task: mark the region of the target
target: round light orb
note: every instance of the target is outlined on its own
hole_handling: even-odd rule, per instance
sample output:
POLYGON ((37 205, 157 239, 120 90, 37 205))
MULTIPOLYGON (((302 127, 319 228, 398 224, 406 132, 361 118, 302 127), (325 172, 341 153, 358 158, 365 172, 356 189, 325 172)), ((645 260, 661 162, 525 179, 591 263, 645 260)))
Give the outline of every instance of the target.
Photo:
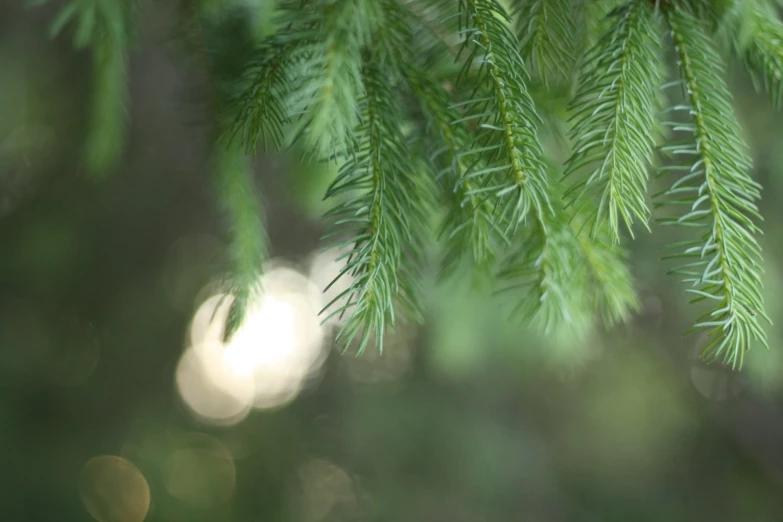
POLYGON ((81 500, 89 514, 99 522, 142 522, 148 513, 150 505, 150 490, 147 482, 142 473, 128 460, 118 456, 106 455, 92 458, 84 465, 79 483, 79 488, 81 500))
POLYGON ((318 373, 326 356, 324 349, 324 330, 318 315, 321 304, 318 288, 306 277, 294 269, 279 265, 272 265, 260 280, 258 294, 248 303, 243 321, 227 342, 222 338, 233 297, 226 294, 216 294, 206 299, 198 309, 191 323, 189 335, 193 354, 200 364, 187 361, 182 363, 190 372, 182 371, 180 393, 192 409, 202 417, 216 418, 216 412, 211 409, 205 416, 204 404, 220 403, 222 408, 233 414, 238 414, 226 405, 224 400, 196 400, 197 389, 206 389, 205 385, 195 386, 185 378, 185 374, 202 374, 211 382, 211 386, 240 403, 264 409, 282 406, 293 400, 312 377, 318 373))
POLYGON ((218 507, 227 503, 234 494, 236 482, 236 469, 231 451, 216 438, 200 433, 193 433, 181 438, 176 449, 165 458, 162 468, 164 485, 170 494, 185 504, 195 508, 206 509, 218 507))
POLYGON ((217 349, 220 345, 210 345, 211 348, 203 349, 198 353, 192 349, 186 350, 181 357, 176 372, 176 387, 179 395, 190 412, 200 421, 207 424, 228 426, 236 424, 245 418, 249 412, 254 394, 254 385, 252 380, 220 371, 222 367, 217 349))

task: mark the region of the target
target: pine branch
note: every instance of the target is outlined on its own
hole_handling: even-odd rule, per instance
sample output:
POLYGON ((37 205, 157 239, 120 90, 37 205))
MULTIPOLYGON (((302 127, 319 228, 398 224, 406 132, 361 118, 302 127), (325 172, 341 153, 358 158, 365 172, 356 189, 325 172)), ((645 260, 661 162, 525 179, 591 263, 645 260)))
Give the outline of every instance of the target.
POLYGON ((398 0, 399 4, 408 9, 412 16, 412 25, 421 29, 412 31, 412 37, 418 40, 423 40, 425 44, 416 46, 418 50, 423 50, 428 54, 447 54, 451 58, 459 55, 460 47, 459 29, 453 15, 453 3, 440 0, 398 0))
POLYGON ((760 248, 753 235, 759 231, 752 218, 760 219, 755 201, 760 197, 760 187, 747 175, 752 166, 731 103, 731 97, 724 80, 724 66, 702 26, 688 11, 667 3, 663 8, 676 48, 687 105, 674 107, 692 116, 692 124, 676 126, 693 134, 693 140, 665 147, 675 157, 693 158, 691 162, 676 168, 684 173, 665 194, 669 199, 664 203, 688 205, 689 211, 678 219, 665 222, 706 229, 701 237, 677 245, 683 252, 669 257, 688 261, 672 273, 684 276, 690 292, 696 296, 691 302, 707 301, 714 305, 700 318, 694 328, 707 330, 708 339, 702 355, 712 360, 720 358, 734 367, 741 367, 745 354, 755 340, 766 346, 766 336, 759 322, 760 317, 769 320, 763 309, 760 248))
POLYGON ((575 65, 575 47, 576 23, 571 0, 526 0, 520 2, 515 14, 522 58, 527 65, 529 74, 539 80, 547 87, 553 84, 565 84, 569 82, 575 65))
POLYGON ((742 57, 750 74, 757 91, 764 90, 769 94, 774 106, 778 109, 783 108, 783 25, 776 11, 768 1, 764 0, 746 1, 743 13, 737 16, 738 20, 735 25, 734 51, 742 57))
POLYGON ((121 157, 126 137, 127 101, 127 73, 126 54, 131 38, 131 20, 135 12, 135 3, 130 1, 110 0, 70 0, 53 22, 50 29, 50 36, 55 37, 71 22, 74 26, 73 42, 76 49, 91 48, 93 61, 90 115, 84 147, 84 163, 89 174, 96 177, 104 174, 116 167, 121 157))
POLYGON ((227 284, 232 299, 223 333, 223 340, 228 341, 241 325, 249 305, 259 294, 262 274, 267 255, 267 238, 260 201, 257 196, 251 164, 238 143, 232 142, 226 124, 235 117, 228 101, 237 96, 235 90, 241 82, 242 65, 249 55, 253 44, 243 11, 223 10, 221 6, 205 5, 195 0, 186 0, 183 6, 188 24, 187 37, 208 81, 206 104, 210 117, 214 139, 211 166, 218 203, 227 221, 230 237, 229 241, 230 267, 227 284))
POLYGON ((300 41, 302 46, 300 57, 292 82, 296 87, 287 100, 291 117, 297 121, 296 137, 303 137, 306 144, 320 158, 329 157, 350 147, 358 117, 358 101, 361 95, 361 55, 363 46, 369 42, 382 18, 376 0, 310 0, 303 2, 298 0, 289 2, 284 10, 285 20, 290 29, 283 36, 291 42, 300 41))
MULTIPOLYGON (((641 306, 634 286, 634 282, 627 263, 627 251, 615 242, 607 225, 590 235, 583 233, 583 222, 585 218, 571 220, 573 234, 578 238, 584 265, 588 273, 591 301, 591 307, 607 328, 626 321, 633 312, 638 312, 641 306)), ((592 215, 592 211, 585 211, 586 216, 592 215)))
MULTIPOLYGON (((640 307, 632 276, 626 263, 626 251, 612 242, 606 226, 592 235, 586 234, 584 224, 593 212, 588 209, 574 216, 567 214, 557 195, 553 195, 553 213, 546 214, 521 231, 517 251, 499 275, 510 283, 504 291, 512 291, 520 299, 516 312, 547 334, 560 327, 567 326, 577 335, 591 328, 595 318, 599 319, 608 327, 624 321, 640 307)), ((551 191, 557 192, 557 183, 551 183, 551 191)))
POLYGON ((584 59, 610 27, 612 18, 608 15, 625 2, 622 0, 576 0, 575 15, 578 20, 576 30, 576 43, 575 47, 578 54, 579 62, 583 62, 584 59))
POLYGON ((435 30, 428 24, 424 27, 425 19, 442 14, 443 5, 436 3, 420 6, 408 2, 401 4, 394 0, 382 0, 385 25, 379 33, 379 41, 385 46, 384 53, 403 78, 405 86, 411 91, 421 114, 413 108, 414 117, 424 121, 414 148, 425 158, 433 179, 439 182, 447 209, 438 237, 446 242, 442 274, 448 274, 466 256, 477 266, 487 267, 494 258, 491 243, 493 229, 491 205, 473 194, 471 182, 462 178, 468 169, 460 153, 471 141, 470 132, 464 124, 455 123, 461 115, 452 105, 449 93, 435 78, 428 60, 437 50, 444 51, 442 41, 437 37, 420 36, 422 32, 428 34, 435 30))
POLYGON ((514 312, 544 333, 550 334, 559 327, 569 327, 576 333, 582 333, 591 325, 585 266, 580 256, 580 245, 570 227, 568 217, 558 205, 552 212, 535 216, 533 223, 519 231, 517 238, 517 250, 507 262, 504 269, 499 272, 499 277, 507 281, 504 292, 512 292, 519 300, 514 312))
POLYGON ((225 339, 229 339, 243 321, 248 304, 259 294, 263 263, 267 258, 265 228, 249 161, 238 147, 218 143, 213 170, 216 177, 216 191, 221 208, 228 221, 230 236, 229 250, 231 257, 230 293, 234 298, 231 305, 224 334, 225 339))
POLYGON ((292 73, 295 62, 295 52, 299 41, 282 41, 278 38, 270 37, 258 49, 252 62, 247 65, 244 75, 250 80, 226 102, 227 107, 226 112, 230 122, 229 130, 232 140, 237 138, 249 153, 255 152, 260 144, 265 152, 272 147, 280 150, 285 140, 285 126, 290 123, 291 118, 288 105, 288 96, 294 91, 292 73))
POLYGON ((395 305, 418 317, 416 254, 424 249, 417 228, 426 222, 422 200, 428 188, 419 186, 400 126, 400 111, 390 85, 390 77, 381 70, 383 59, 376 54, 367 56, 363 68, 363 84, 364 98, 361 103, 361 122, 356 130, 357 142, 355 149, 327 192, 327 197, 344 198, 343 202, 325 216, 335 219, 335 229, 329 236, 349 234, 350 238, 332 246, 338 249, 349 247, 349 252, 340 257, 347 261, 340 274, 330 286, 343 277, 351 279, 349 288, 327 305, 328 317, 349 315, 335 341, 346 348, 358 337, 358 353, 362 352, 373 337, 382 351, 385 328, 395 324, 395 305))
POLYGON ((479 64, 476 80, 477 92, 462 104, 466 114, 461 120, 477 125, 480 131, 471 146, 464 154, 470 168, 464 179, 471 179, 476 188, 473 193, 489 199, 499 210, 498 216, 512 231, 531 213, 541 216, 551 211, 547 189, 547 178, 542 159, 542 151, 537 134, 538 117, 526 86, 525 66, 519 52, 519 43, 508 27, 509 18, 502 6, 495 0, 460 0, 464 38, 464 49, 468 52, 462 76, 466 76, 475 62, 479 64))
POLYGON ((570 107, 573 111, 571 136, 574 141, 574 151, 568 161, 565 176, 580 176, 569 191, 572 202, 586 194, 599 200, 596 214, 591 225, 594 234, 607 222, 614 241, 619 241, 621 220, 632 234, 632 221, 637 220, 647 226, 649 211, 646 203, 647 171, 654 149, 660 97, 659 92, 661 74, 660 31, 654 8, 649 2, 631 1, 614 11, 607 31, 590 53, 580 79, 580 88, 570 107))
MULTIPOLYGON (((659 11, 663 10, 677 50, 686 103, 673 107, 692 119, 689 123, 666 122, 674 131, 691 133, 687 140, 662 149, 690 162, 659 170, 682 173, 666 194, 665 204, 687 206, 686 215, 666 222, 702 228, 702 236, 678 245, 685 266, 676 269, 698 300, 715 304, 694 326, 708 332, 705 356, 739 366, 752 342, 766 343, 759 319, 767 319, 761 298, 761 252, 755 238, 760 188, 748 175, 751 165, 723 78, 724 66, 705 31, 716 33, 744 59, 758 88, 766 88, 777 105, 783 104, 783 26, 768 0, 589 0, 517 0, 515 29, 505 7, 511 0, 275 0, 273 11, 280 16, 261 28, 247 15, 255 9, 213 1, 181 0, 190 6, 198 35, 196 49, 210 78, 209 108, 213 120, 216 192, 231 229, 233 303, 225 336, 235 330, 258 287, 266 253, 262 211, 245 153, 295 143, 319 159, 344 162, 326 195, 339 201, 326 216, 334 220, 337 251, 346 251, 341 277, 350 278, 349 288, 323 310, 347 317, 336 341, 346 347, 356 342, 361 353, 372 339, 382 347, 385 328, 394 325, 399 311, 418 317, 418 283, 432 213, 429 204, 438 180, 445 211, 440 235, 446 244, 444 270, 467 258, 477 265, 491 265, 505 243, 517 248, 502 276, 518 298, 518 311, 547 332, 566 324, 579 333, 599 316, 607 326, 626 319, 639 306, 623 249, 617 245, 622 228, 649 220, 646 198, 647 172, 657 137, 661 65, 659 11), (576 67, 580 70, 579 91, 569 107, 574 150, 565 169, 571 185, 564 202, 559 183, 550 182, 541 143, 557 140, 576 67)), ((76 46, 90 46, 94 61, 94 104, 85 160, 95 173, 116 164, 122 149, 127 76, 125 56, 130 39, 131 0, 71 0, 52 26, 55 33, 73 24, 76 46)))
POLYGON ((115 168, 118 164, 123 152, 127 133, 126 124, 127 116, 128 78, 125 51, 125 44, 120 41, 107 38, 93 45, 93 69, 92 88, 93 98, 85 146, 85 162, 88 172, 94 176, 100 176, 115 168))
POLYGON ((460 154, 471 141, 470 133, 463 125, 454 123, 461 116, 451 107, 448 95, 442 87, 431 80, 426 73, 411 63, 405 70, 406 80, 419 101, 422 111, 428 119, 428 134, 434 138, 435 147, 429 158, 437 177, 445 173, 444 187, 447 191, 447 211, 439 234, 445 241, 444 270, 449 271, 462 259, 466 257, 477 267, 488 267, 495 258, 495 246, 492 239, 498 233, 493 223, 493 209, 487 200, 479 197, 471 180, 465 177, 468 167, 460 154))

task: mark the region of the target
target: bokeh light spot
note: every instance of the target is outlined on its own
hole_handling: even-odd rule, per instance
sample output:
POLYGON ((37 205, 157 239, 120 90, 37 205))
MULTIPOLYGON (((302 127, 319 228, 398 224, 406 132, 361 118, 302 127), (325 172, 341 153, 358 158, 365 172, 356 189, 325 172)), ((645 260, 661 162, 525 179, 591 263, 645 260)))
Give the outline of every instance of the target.
POLYGON ((205 509, 218 507, 229 501, 234 493, 236 482, 236 470, 232 454, 227 447, 215 438, 205 434, 193 433, 181 440, 181 445, 166 457, 163 464, 163 478, 166 489, 174 497, 191 507, 205 509))
POLYGON ((200 420, 214 423, 238 422, 252 407, 260 409, 277 408, 289 403, 319 373, 326 356, 323 346, 324 334, 318 315, 322 302, 317 288, 308 278, 291 268, 274 264, 261 279, 259 296, 249 303, 244 320, 228 342, 224 342, 223 333, 233 297, 222 292, 207 298, 196 311, 189 330, 190 347, 183 355, 177 375, 177 384, 181 397, 200 420))
POLYGON ((339 510, 341 515, 353 514, 358 508, 357 496, 353 482, 346 472, 341 468, 326 460, 317 459, 310 461, 300 468, 298 474, 301 490, 301 497, 297 497, 297 507, 299 511, 298 519, 304 522, 318 522, 325 519, 331 513, 339 510))
POLYGON ((88 513, 99 522, 140 522, 144 520, 150 507, 150 490, 148 484, 143 475, 134 465, 124 458, 117 456, 105 455, 92 458, 84 465, 79 486, 81 499, 88 513))
POLYGON ((229 375, 224 379, 214 377, 219 372, 214 368, 208 370, 205 365, 209 363, 209 357, 204 357, 204 351, 198 355, 193 349, 189 349, 182 355, 176 371, 176 379, 177 389, 181 398, 192 414, 199 420, 207 424, 228 425, 236 424, 245 418, 250 410, 250 402, 253 392, 253 385, 246 379, 233 378, 229 375))

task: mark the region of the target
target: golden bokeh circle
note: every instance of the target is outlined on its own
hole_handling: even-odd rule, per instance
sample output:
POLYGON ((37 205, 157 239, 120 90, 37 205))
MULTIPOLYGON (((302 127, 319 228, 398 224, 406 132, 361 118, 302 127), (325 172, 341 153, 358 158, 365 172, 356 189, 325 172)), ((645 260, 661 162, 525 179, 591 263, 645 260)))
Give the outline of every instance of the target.
POLYGON ((142 522, 148 513, 150 505, 150 490, 147 482, 142 473, 128 460, 118 456, 105 455, 92 458, 84 465, 79 482, 80 497, 88 513, 99 522, 142 522))

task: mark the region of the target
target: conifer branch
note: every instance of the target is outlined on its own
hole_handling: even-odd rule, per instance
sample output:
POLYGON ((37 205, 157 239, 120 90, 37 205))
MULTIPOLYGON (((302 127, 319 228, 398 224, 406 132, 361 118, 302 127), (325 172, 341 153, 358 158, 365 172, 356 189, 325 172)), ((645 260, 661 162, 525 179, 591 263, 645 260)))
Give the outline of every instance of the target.
POLYGON ((230 233, 229 251, 231 258, 230 294, 234 297, 229 311, 224 336, 227 340, 235 332, 244 318, 248 305, 259 293, 263 265, 267 257, 266 246, 267 242, 260 204, 253 178, 249 160, 237 146, 217 144, 213 168, 216 179, 216 191, 221 208, 227 220, 230 233))
POLYGON ((90 48, 92 55, 91 97, 92 102, 84 146, 84 161, 87 172, 93 176, 101 176, 117 166, 122 154, 126 138, 127 100, 128 96, 127 85, 128 81, 126 55, 131 39, 131 20, 135 12, 135 2, 114 0, 71 0, 60 12, 51 25, 50 32, 52 37, 57 36, 71 22, 74 26, 73 42, 76 49, 90 48))
POLYGON ((557 328, 565 326, 579 332, 590 324, 585 267, 580 258, 580 245, 571 229, 568 216, 558 206, 552 212, 536 215, 530 225, 520 230, 517 236, 517 250, 499 273, 499 277, 508 281, 508 285, 503 291, 512 291, 519 300, 514 312, 547 335, 557 328))
POLYGON ((429 158, 439 176, 442 171, 446 173, 444 184, 447 191, 447 211, 439 234, 445 238, 444 268, 448 270, 467 255, 471 262, 478 267, 488 267, 495 258, 493 239, 497 232, 493 222, 493 209, 487 200, 478 196, 473 181, 466 177, 469 168, 460 153, 470 144, 472 137, 463 124, 454 124, 461 116, 451 105, 448 95, 442 87, 434 82, 417 67, 410 65, 405 69, 406 79, 420 103, 421 109, 429 121, 428 127, 435 136, 437 146, 429 158))
MULTIPOLYGON (((572 219, 572 233, 577 237, 590 286, 588 293, 591 298, 591 307, 607 328, 626 321, 632 313, 640 310, 641 305, 636 292, 633 279, 627 263, 627 251, 615 242, 611 233, 606 225, 591 235, 584 234, 583 219, 572 219)), ((590 216, 593 212, 585 211, 586 216, 590 216)))
POLYGON ((417 228, 426 221, 422 201, 426 188, 418 186, 398 117, 400 111, 390 86, 390 78, 382 71, 382 58, 375 54, 367 56, 362 69, 364 97, 360 104, 361 118, 356 134, 358 138, 355 149, 328 190, 327 197, 344 198, 344 202, 325 215, 335 219, 335 230, 330 236, 349 234, 349 238, 332 246, 338 249, 347 247, 349 251, 338 259, 346 263, 340 274, 330 286, 343 277, 351 279, 350 287, 325 307, 329 317, 348 315, 347 319, 337 336, 336 342, 346 348, 358 337, 358 353, 362 352, 373 337, 382 351, 385 328, 396 323, 395 305, 418 317, 416 256, 423 248, 417 228))
POLYGON ((463 78, 476 61, 479 67, 476 80, 477 92, 463 104, 466 115, 460 120, 475 123, 480 130, 472 145, 464 154, 470 167, 465 179, 474 180, 475 193, 490 199, 499 211, 498 217, 513 231, 531 213, 538 215, 551 212, 547 189, 547 178, 542 158, 542 150, 536 131, 539 120, 532 100, 526 88, 525 66, 519 52, 519 42, 508 27, 509 17, 497 0, 461 0, 460 4, 465 41, 464 48, 468 53, 463 78))
MULTIPOLYGON (((499 275, 510 282, 505 291, 513 291, 520 299, 516 312, 547 334, 560 326, 567 326, 576 334, 592 326, 594 319, 599 319, 608 327, 624 321, 640 307, 632 277, 626 263, 626 251, 612 242, 606 226, 593 235, 586 234, 584 224, 593 211, 586 210, 575 216, 569 216, 562 205, 557 203, 557 197, 553 196, 553 213, 546 214, 521 232, 517 251, 499 275)), ((551 183, 552 190, 557 189, 557 183, 551 183)))
POLYGON ((424 30, 412 31, 414 38, 425 36, 428 44, 420 47, 430 52, 436 50, 445 51, 454 56, 458 56, 460 52, 460 44, 456 20, 451 16, 453 4, 439 0, 396 0, 408 9, 416 25, 424 30))
MULTIPOLYGON (((231 228, 232 286, 233 301, 226 336, 234 330, 257 289, 266 254, 263 214, 246 153, 298 144, 318 159, 344 163, 326 194, 339 202, 325 217, 333 219, 344 266, 339 278, 350 278, 349 288, 323 310, 348 317, 336 339, 344 346, 357 342, 360 353, 372 341, 382 345, 385 328, 394 324, 400 310, 418 317, 417 291, 427 229, 434 214, 430 205, 436 179, 444 209, 440 238, 445 240, 444 272, 465 258, 477 265, 492 265, 507 244, 516 249, 501 275, 517 294, 519 312, 547 332, 563 324, 579 330, 599 316, 607 326, 626 319, 639 306, 624 249, 618 246, 621 229, 648 222, 647 176, 657 136, 662 54, 659 12, 663 12, 676 47, 686 101, 672 110, 687 113, 690 122, 664 122, 674 131, 691 135, 662 149, 691 162, 659 169, 682 173, 666 193, 664 204, 688 207, 684 216, 663 222, 703 228, 701 237, 676 245, 687 265, 676 269, 698 300, 715 304, 695 325, 710 337, 704 356, 738 366, 754 340, 764 344, 760 249, 755 239, 759 187, 748 175, 751 165, 723 78, 724 67, 706 31, 717 33, 745 62, 757 87, 767 89, 776 105, 783 105, 783 25, 769 0, 371 0, 274 0, 276 18, 259 30, 240 5, 184 0, 198 36, 194 48, 209 75, 216 193, 231 228), (550 181, 541 142, 563 144, 561 126, 569 111, 573 151, 566 164, 569 191, 550 181), (578 67, 580 77, 576 96, 571 101, 571 77, 578 67)), ((55 33, 72 24, 77 47, 90 46, 94 61, 93 106, 85 160, 89 169, 96 173, 114 166, 122 151, 127 80, 126 60, 134 0, 70 0, 51 28, 55 33)))
POLYGON ((126 126, 128 90, 127 91, 128 78, 124 42, 105 39, 93 47, 93 80, 92 85, 93 99, 85 147, 85 161, 88 172, 96 177, 106 173, 117 166, 123 152, 127 131, 126 126))
POLYGON ((759 231, 753 219, 760 219, 755 201, 760 197, 760 187, 749 176, 751 161, 742 139, 742 132, 731 105, 731 97, 724 79, 724 66, 699 21, 686 10, 667 3, 663 8, 676 49, 687 105, 674 108, 687 112, 692 118, 692 125, 677 125, 680 130, 690 130, 693 140, 665 147, 675 157, 693 158, 679 169, 683 174, 664 195, 670 199, 664 203, 688 205, 689 211, 680 218, 664 222, 706 229, 701 237, 678 244, 681 253, 669 257, 686 260, 686 264, 672 272, 685 277, 689 292, 696 295, 692 302, 706 301, 712 304, 711 309, 700 317, 694 329, 705 329, 709 338, 702 355, 712 360, 720 359, 736 368, 742 366, 744 355, 755 340, 766 346, 766 336, 759 322, 761 318, 768 320, 763 308, 761 274, 761 250, 753 235, 759 231))
POLYGON ((261 292, 261 278, 267 257, 267 236, 250 160, 243 152, 241 145, 231 140, 227 124, 236 118, 232 111, 237 108, 228 102, 239 95, 235 90, 240 84, 241 68, 232 67, 235 61, 242 63, 245 55, 249 56, 253 43, 244 17, 218 8, 213 12, 197 1, 189 0, 183 6, 187 14, 189 41, 209 82, 206 101, 214 138, 211 167, 218 204, 226 220, 229 233, 229 273, 227 277, 228 292, 233 297, 223 332, 223 340, 228 341, 241 325, 250 304, 261 292), (223 39, 226 33, 232 34, 233 39, 223 39))
POLYGON ((287 98, 293 90, 292 69, 295 63, 295 53, 298 42, 286 42, 270 36, 258 49, 252 62, 248 64, 244 73, 249 79, 245 85, 227 101, 227 112, 233 120, 228 131, 232 139, 238 139, 249 153, 254 153, 260 144, 265 152, 271 148, 281 149, 285 141, 285 126, 292 120, 287 103, 287 98))
POLYGON ((589 54, 579 81, 580 88, 570 107, 573 111, 571 136, 574 140, 573 153, 567 163, 565 175, 579 178, 569 190, 571 200, 579 199, 585 193, 599 201, 591 227, 595 234, 602 229, 605 221, 615 242, 619 241, 621 220, 630 232, 634 219, 647 226, 649 211, 646 202, 647 172, 654 150, 660 95, 661 61, 659 24, 651 3, 632 0, 614 11, 607 31, 589 54))
POLYGON ((756 89, 766 91, 777 109, 783 108, 783 25, 775 9, 765 0, 749 1, 742 18, 745 22, 735 37, 735 50, 744 60, 756 89))
POLYGON ((475 195, 471 181, 464 178, 468 168, 460 154, 472 142, 470 131, 464 123, 455 123, 462 117, 452 103, 449 93, 433 76, 429 68, 425 73, 426 61, 437 48, 442 52, 444 43, 438 34, 433 38, 422 38, 419 34, 433 32, 429 18, 442 13, 444 6, 440 3, 418 6, 413 2, 399 3, 395 0, 385 0, 384 5, 386 27, 381 31, 382 41, 387 44, 386 55, 392 59, 414 97, 425 122, 421 134, 420 148, 432 173, 432 178, 439 182, 447 209, 438 237, 445 240, 445 253, 442 266, 444 275, 452 270, 462 259, 467 258, 476 266, 487 268, 495 257, 492 243, 493 227, 492 208, 487 200, 475 195))
POLYGON ((564 84, 569 81, 575 64, 575 48, 576 22, 571 0, 526 0, 520 2, 515 14, 522 57, 526 64, 530 75, 539 80, 547 87, 553 84, 564 84))
POLYGON ((578 61, 582 62, 586 56, 610 27, 611 19, 609 14, 622 4, 625 0, 576 0, 576 5, 575 9, 577 20, 576 35, 575 39, 577 42, 575 45, 578 61))
POLYGON ((320 158, 330 157, 345 150, 350 144, 359 115, 357 101, 361 95, 361 55, 363 46, 369 42, 381 19, 380 9, 376 0, 309 0, 305 2, 290 0, 284 10, 284 19, 289 28, 283 36, 291 42, 300 41, 302 45, 295 77, 292 82, 295 86, 288 100, 291 119, 297 121, 296 137, 301 136, 309 148, 320 158))

